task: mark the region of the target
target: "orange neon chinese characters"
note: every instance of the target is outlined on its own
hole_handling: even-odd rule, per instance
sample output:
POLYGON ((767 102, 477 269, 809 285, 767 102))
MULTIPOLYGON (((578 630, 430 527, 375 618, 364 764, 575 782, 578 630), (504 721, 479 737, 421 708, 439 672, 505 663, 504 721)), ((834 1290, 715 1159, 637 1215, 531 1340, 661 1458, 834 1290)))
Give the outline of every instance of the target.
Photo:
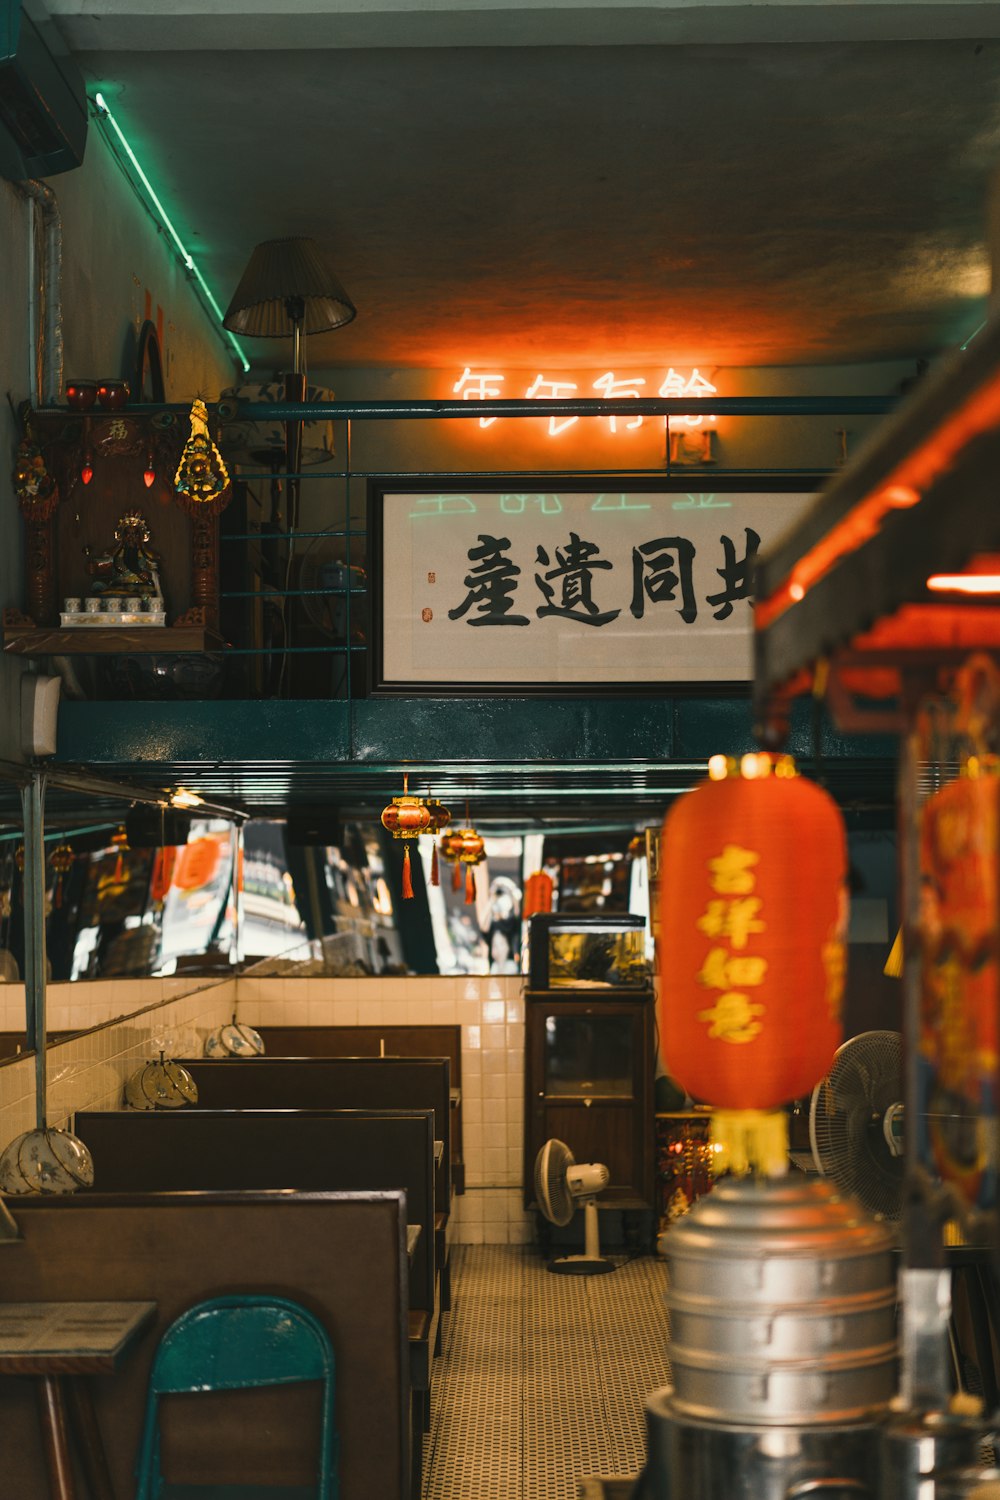
POLYGON ((767 1109, 808 1092, 826 1071, 840 1039, 840 1004, 844 978, 843 945, 846 920, 846 848, 841 816, 829 795, 796 775, 787 758, 756 756, 741 775, 734 761, 731 774, 706 782, 677 801, 666 816, 661 841, 659 965, 661 1037, 668 1071, 698 1100, 728 1109, 767 1109))

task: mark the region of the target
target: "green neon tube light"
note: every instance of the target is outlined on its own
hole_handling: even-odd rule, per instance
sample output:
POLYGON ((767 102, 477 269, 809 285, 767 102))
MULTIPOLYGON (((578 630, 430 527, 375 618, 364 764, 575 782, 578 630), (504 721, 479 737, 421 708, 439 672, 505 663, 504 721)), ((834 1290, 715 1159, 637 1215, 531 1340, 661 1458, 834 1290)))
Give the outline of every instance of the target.
POLYGON ((222 327, 223 312, 195 261, 183 243, 150 181, 101 92, 94 95, 94 103, 102 119, 107 123, 146 192, 160 222, 171 238, 187 271, 191 274, 209 305, 219 320, 220 332, 233 348, 245 373, 250 370, 250 363, 241 345, 229 330, 222 327))

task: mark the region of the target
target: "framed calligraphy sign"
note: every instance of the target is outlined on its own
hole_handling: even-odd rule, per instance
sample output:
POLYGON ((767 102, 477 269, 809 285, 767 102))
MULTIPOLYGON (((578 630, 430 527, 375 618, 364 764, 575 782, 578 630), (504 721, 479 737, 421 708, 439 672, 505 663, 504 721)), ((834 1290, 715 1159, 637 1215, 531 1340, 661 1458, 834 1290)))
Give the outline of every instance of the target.
POLYGON ((601 481, 544 473, 493 482, 454 474, 427 481, 370 482, 369 542, 375 629, 370 687, 373 693, 640 693, 687 687, 745 686, 752 675, 752 594, 755 557, 795 521, 814 499, 817 476, 742 478, 691 474, 601 481))

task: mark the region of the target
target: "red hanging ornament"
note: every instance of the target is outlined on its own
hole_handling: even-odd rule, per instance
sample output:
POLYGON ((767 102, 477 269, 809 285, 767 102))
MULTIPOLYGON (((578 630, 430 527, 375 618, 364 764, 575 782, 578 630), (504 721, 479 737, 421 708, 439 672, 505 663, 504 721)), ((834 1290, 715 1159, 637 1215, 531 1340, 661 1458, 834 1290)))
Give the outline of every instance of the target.
MULTIPOLYGON (((448 826, 451 820, 450 810, 439 801, 428 794, 425 805, 430 815, 429 831, 435 836, 448 826)), ((439 854, 438 845, 435 841, 432 851, 430 882, 432 886, 439 886, 440 882, 439 869, 439 854)))
POLYGON ((146 487, 151 488, 156 479, 155 464, 155 459, 152 449, 150 449, 147 456, 146 466, 143 473, 143 480, 146 487))
POLYGON ((127 832, 123 823, 112 836, 111 843, 118 851, 118 855, 113 875, 113 881, 116 886, 124 884, 125 876, 124 853, 129 849, 127 832))
MULTIPOLYGON (((394 839, 413 840, 430 827, 431 815, 422 799, 408 794, 408 772, 404 777, 404 795, 396 798, 382 810, 381 819, 382 825, 391 833, 394 839)), ((413 893, 408 842, 404 849, 402 880, 402 895, 404 899, 412 899, 413 893)))
POLYGON ((59 843, 52 851, 49 857, 49 863, 54 873, 53 898, 53 904, 56 909, 61 908, 62 900, 64 877, 73 866, 75 856, 71 847, 66 843, 59 843))
POLYGON ((154 858, 150 886, 150 898, 157 908, 162 907, 171 886, 178 851, 176 846, 166 846, 158 849, 154 858))
POLYGON ((527 921, 533 914, 552 912, 554 884, 552 878, 544 871, 539 870, 533 873, 526 882, 522 917, 527 921))
POLYGON ((841 1038, 840 1007, 845 972, 846 842, 841 814, 827 792, 797 775, 791 758, 762 754, 731 761, 716 756, 709 765, 710 779, 676 801, 665 818, 660 846, 660 1024, 665 1060, 673 1076, 695 1098, 728 1110, 766 1110, 809 1092, 828 1069, 841 1038))
POLYGON ((203 837, 191 841, 182 847, 177 857, 171 883, 183 892, 190 892, 202 889, 214 878, 219 862, 221 851, 220 840, 215 837, 203 837))
MULTIPOLYGON (((474 904, 476 897, 476 887, 473 867, 479 864, 485 856, 485 841, 472 826, 466 826, 460 833, 460 839, 457 845, 457 856, 459 864, 465 866, 466 871, 465 882, 465 904, 474 904)), ((456 865, 456 875, 458 872, 458 865, 456 865)))

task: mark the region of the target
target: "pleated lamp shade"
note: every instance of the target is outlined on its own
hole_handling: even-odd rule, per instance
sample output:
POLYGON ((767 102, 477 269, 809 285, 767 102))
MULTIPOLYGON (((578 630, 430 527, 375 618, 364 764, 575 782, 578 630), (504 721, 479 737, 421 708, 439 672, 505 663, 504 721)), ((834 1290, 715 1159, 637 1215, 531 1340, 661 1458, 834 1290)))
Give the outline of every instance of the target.
POLYGON ((255 248, 223 319, 224 326, 235 333, 256 337, 287 337, 293 332, 296 319, 292 311, 299 303, 302 309, 301 332, 307 335, 331 330, 350 322, 356 315, 356 309, 336 276, 325 249, 311 238, 296 237, 263 242, 255 248))

